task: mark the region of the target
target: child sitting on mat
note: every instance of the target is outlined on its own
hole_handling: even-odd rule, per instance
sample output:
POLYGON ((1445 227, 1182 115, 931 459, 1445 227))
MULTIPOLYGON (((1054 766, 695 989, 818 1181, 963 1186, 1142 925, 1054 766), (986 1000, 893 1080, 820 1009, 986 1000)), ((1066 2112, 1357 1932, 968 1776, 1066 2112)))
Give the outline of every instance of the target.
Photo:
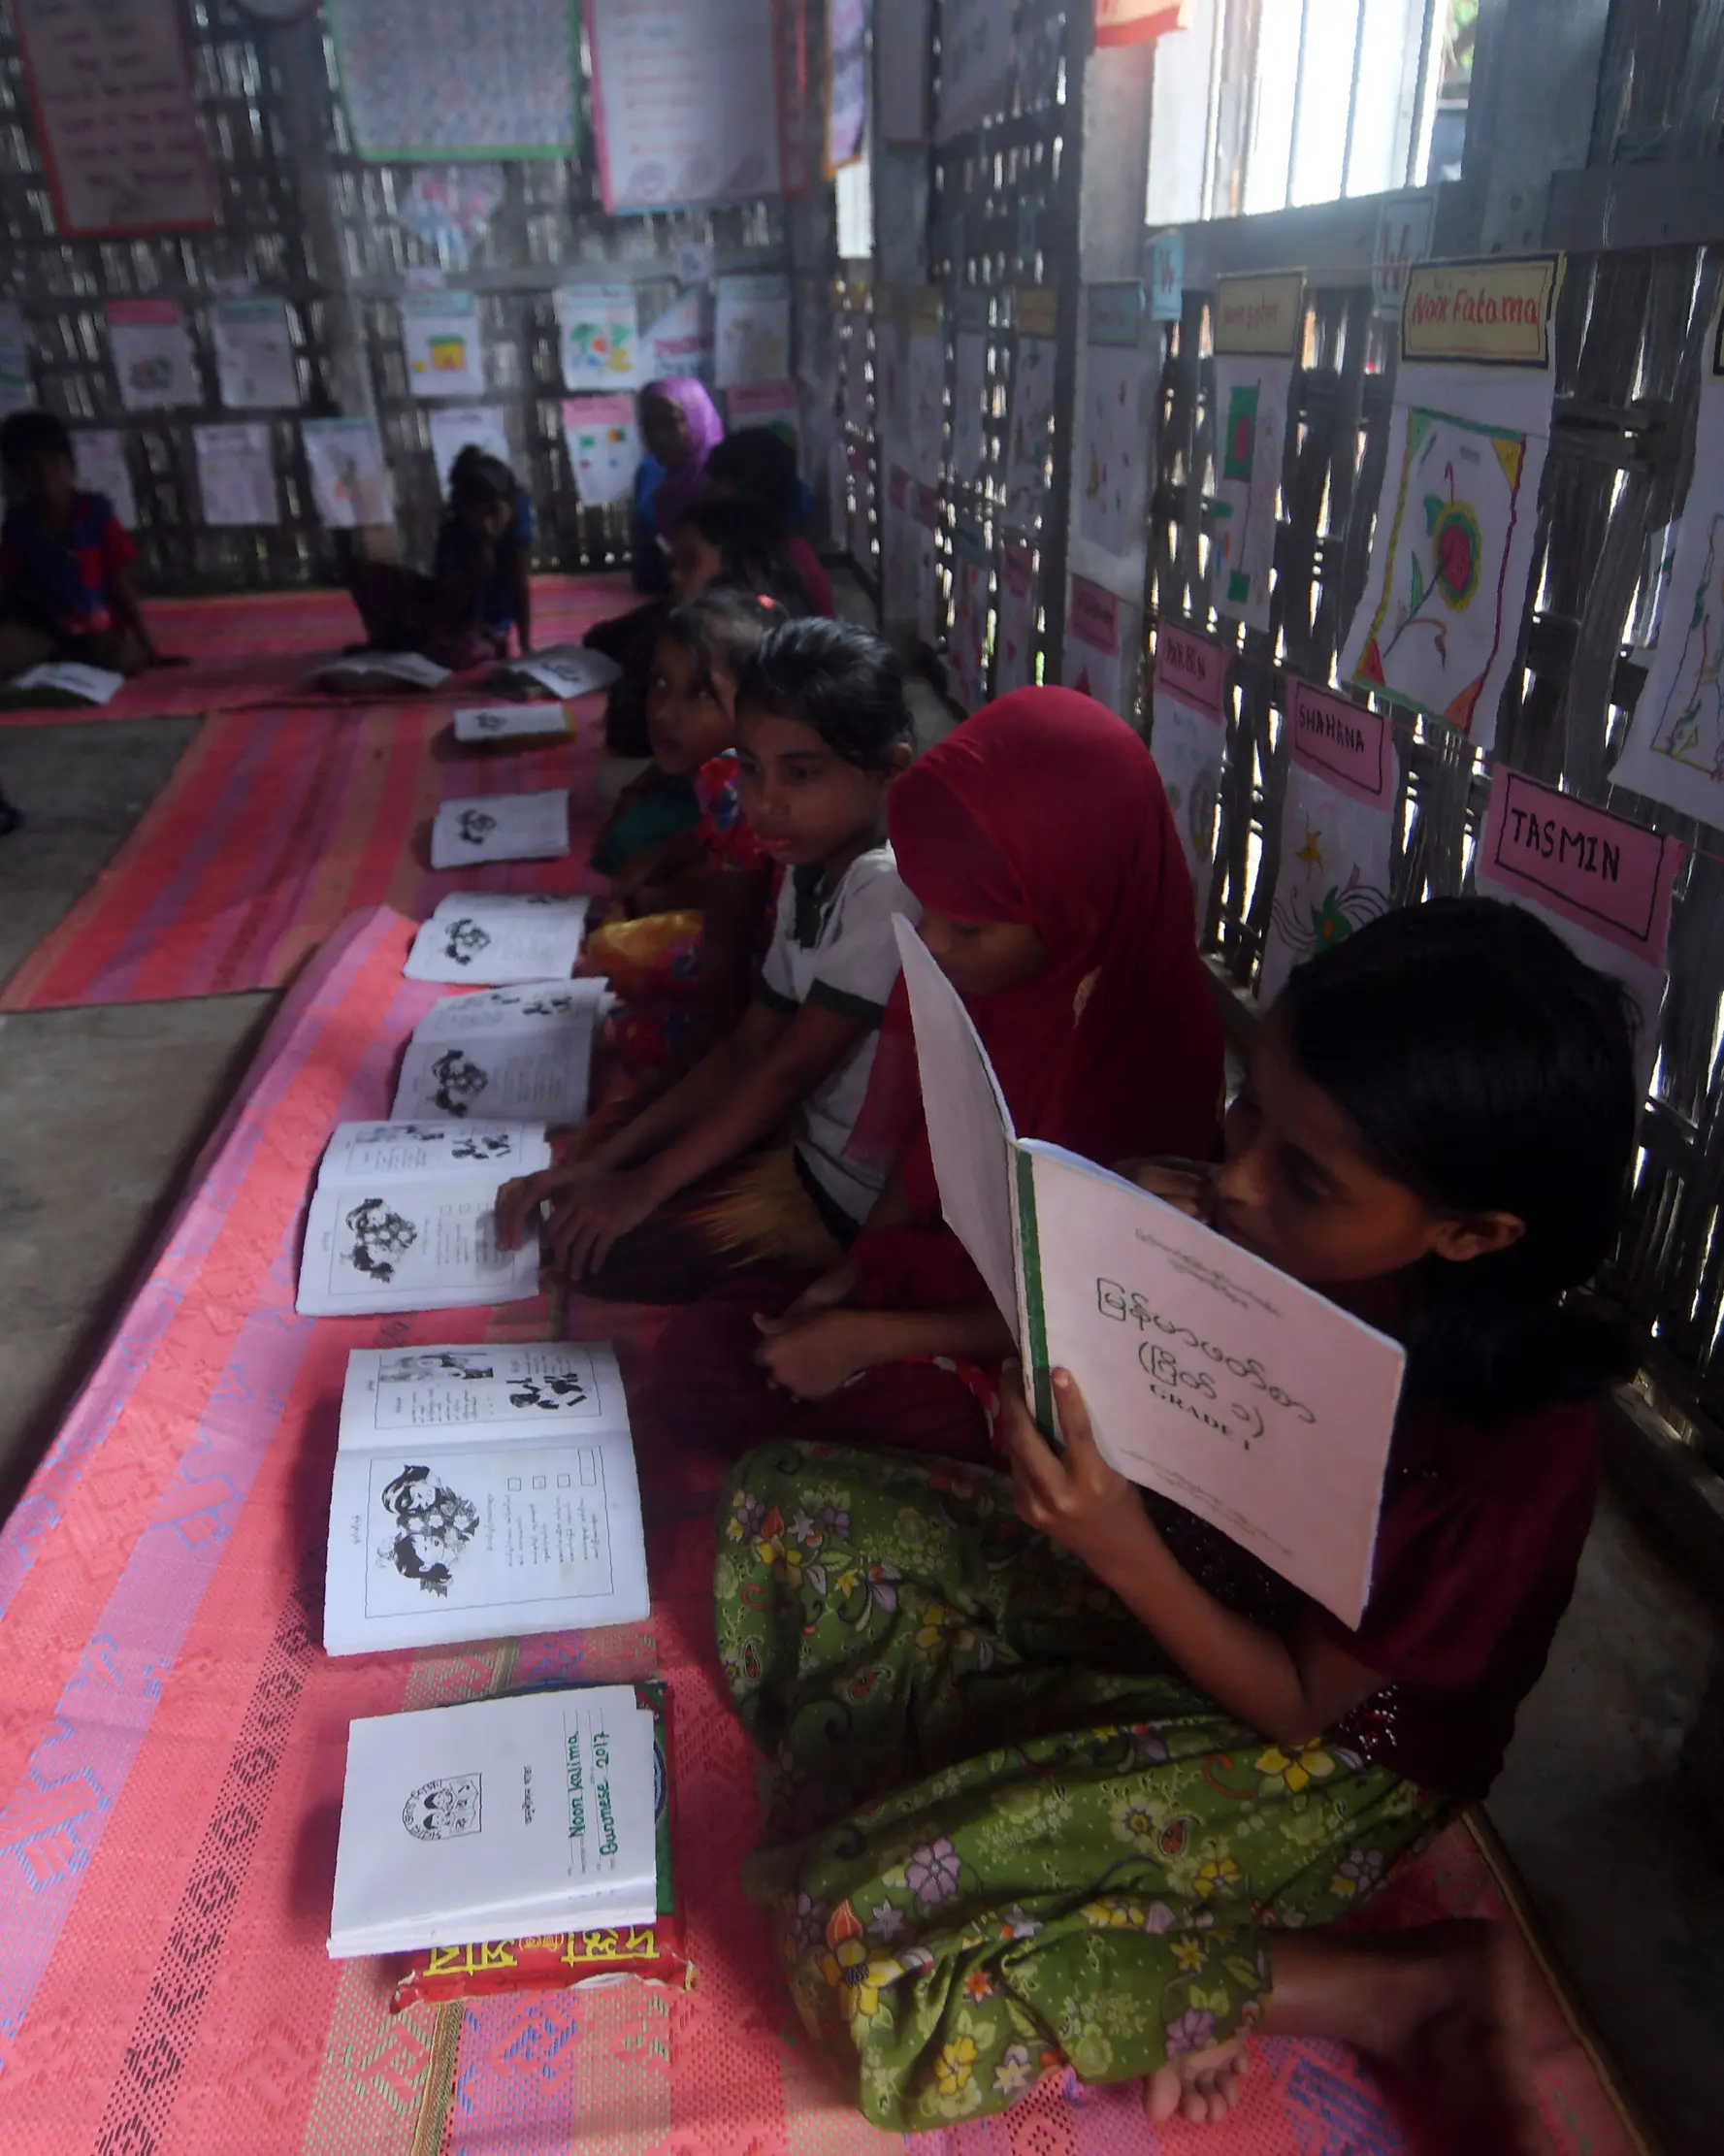
POLYGON ((784 529, 786 558, 807 593, 810 612, 829 618, 833 613, 832 588, 817 554, 802 534, 812 508, 811 495, 799 476, 794 445, 773 427, 741 428, 715 446, 707 462, 705 498, 710 501, 737 499, 755 502, 771 513, 784 529))
POLYGON ((747 998, 774 873, 738 802, 735 713, 738 681, 783 608, 769 599, 717 588, 669 614, 658 637, 646 706, 654 760, 650 775, 691 782, 701 814, 697 826, 628 860, 613 880, 606 922, 588 938, 581 970, 606 976, 624 1000, 608 1031, 632 1079, 665 1069, 671 1058, 703 1051, 733 1024, 747 998))
POLYGON ((362 562, 352 569, 348 585, 373 649, 418 652, 458 672, 509 656, 511 632, 518 636, 522 656, 532 651, 530 567, 534 530, 530 500, 509 467, 473 443, 457 455, 450 473, 448 508, 439 531, 432 574, 426 575, 395 564, 362 562))
POLYGON ((550 1255, 590 1292, 629 1299, 682 1301, 739 1267, 767 1261, 812 1269, 836 1260, 876 1198, 881 1178, 846 1158, 852 1127, 865 1095, 881 1017, 899 971, 892 916, 919 910, 896 874, 886 833, 886 794, 912 755, 913 728, 898 662, 879 639, 853 626, 806 619, 772 631, 743 673, 737 692, 738 800, 765 855, 787 869, 758 995, 739 1025, 678 1084, 583 1160, 504 1185, 497 1208, 498 1237, 506 1250, 537 1229, 540 1202, 553 1201, 544 1238, 550 1255))
POLYGON ((181 664, 155 651, 130 581, 138 550, 105 496, 78 488, 74 445, 65 425, 49 411, 13 412, 0 426, 0 460, 8 505, 0 540, 0 680, 50 661, 80 663, 131 676, 152 667, 181 664))
POLYGON ((1433 2148, 1457 2156, 1527 2156, 1547 2145, 1531 2101, 1518 1950, 1505 1928, 1462 1919, 1415 1929, 1341 1930, 1404 1857, 1489 1788, 1571 1595, 1601 1475, 1593 1400, 1635 1368, 1635 1342, 1597 1307, 1569 1299, 1610 1252, 1634 1149, 1637 1101, 1626 997, 1529 913, 1488 900, 1442 900, 1389 913, 1297 969, 1261 1028, 1220 1163, 1149 1163, 1140 1182, 1407 1346, 1368 1604, 1350 1628, 1191 1513, 1145 1494, 1103 1461, 1073 1377, 1052 1376, 1062 1454, 1040 1436, 1008 1374, 1005 1475, 829 1443, 771 1442, 740 1462, 722 1506, 715 1605, 721 1657, 738 1708, 773 1774, 764 1843, 742 1874, 748 1897, 769 1914, 799 2018, 874 2125, 902 2134, 1002 2110, 1050 2068, 1100 2084, 1144 2077, 1151 2120, 1220 2121, 1241 2099, 1247 2032, 1347 2042, 1409 2078, 1433 2148))

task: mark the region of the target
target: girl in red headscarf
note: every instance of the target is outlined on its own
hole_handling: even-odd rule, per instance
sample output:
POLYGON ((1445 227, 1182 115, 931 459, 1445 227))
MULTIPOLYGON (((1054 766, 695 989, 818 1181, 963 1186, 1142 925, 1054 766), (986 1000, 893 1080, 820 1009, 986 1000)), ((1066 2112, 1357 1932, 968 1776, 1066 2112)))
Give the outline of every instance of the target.
MULTIPOLYGON (((889 828, 899 876, 923 907, 922 936, 960 995, 987 1047, 1019 1135, 1059 1144, 1107 1165, 1139 1155, 1209 1156, 1219 1136, 1223 1057, 1221 1027, 1197 952, 1191 885, 1160 777, 1141 737, 1090 697, 1033 687, 989 704, 909 768, 889 795, 889 828)), ((898 1165, 847 1261, 810 1286, 743 1280, 676 1318, 665 1337, 657 1400, 667 1426, 699 1431, 727 1453, 803 1426, 829 1442, 875 1441, 979 1457, 987 1452, 994 1367, 1013 1350, 1010 1331, 958 1240, 943 1225, 917 1084, 913 1036, 901 981, 888 1014, 853 1152, 898 1165)))

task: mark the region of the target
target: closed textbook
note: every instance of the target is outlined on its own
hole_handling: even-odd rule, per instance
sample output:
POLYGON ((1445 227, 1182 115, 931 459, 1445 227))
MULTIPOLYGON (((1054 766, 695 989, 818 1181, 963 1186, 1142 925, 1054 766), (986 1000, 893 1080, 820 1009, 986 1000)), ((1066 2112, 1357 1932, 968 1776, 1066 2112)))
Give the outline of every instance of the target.
POLYGON ((352 1353, 347 1367, 331 1500, 323 1643, 332 1655, 439 1645, 642 1620, 650 1608, 638 1484, 624 1390, 614 1353, 605 1343, 405 1345, 352 1353))
POLYGON ((1136 1185, 1057 1146, 1018 1139, 984 1048, 960 999, 908 922, 895 923, 915 1029, 925 1109, 944 1218, 974 1261, 1019 1342, 1026 1392, 1040 1426, 1055 1432, 1051 1371, 1068 1367, 1086 1399, 1099 1451, 1114 1468, 1217 1526, 1350 1626, 1357 1624, 1370 1589, 1377 1522, 1405 1358, 1400 1344, 1136 1185))
POLYGON ((349 1730, 329 1941, 335 1958, 468 1944, 512 1935, 653 1923, 658 1900, 653 1717, 629 1685, 541 1691, 353 1722, 349 1730))

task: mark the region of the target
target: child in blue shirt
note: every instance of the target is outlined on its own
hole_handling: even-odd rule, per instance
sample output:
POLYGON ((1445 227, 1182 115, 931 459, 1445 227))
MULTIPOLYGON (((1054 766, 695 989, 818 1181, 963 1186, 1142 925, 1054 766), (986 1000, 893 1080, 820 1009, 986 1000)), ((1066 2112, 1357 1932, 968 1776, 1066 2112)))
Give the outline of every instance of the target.
POLYGON ((511 635, 518 637, 522 656, 532 651, 530 567, 534 530, 530 500, 508 466, 472 443, 459 453, 450 474, 448 509, 439 535, 430 576, 390 563, 356 564, 348 584, 374 649, 417 651, 459 672, 509 655, 511 635))

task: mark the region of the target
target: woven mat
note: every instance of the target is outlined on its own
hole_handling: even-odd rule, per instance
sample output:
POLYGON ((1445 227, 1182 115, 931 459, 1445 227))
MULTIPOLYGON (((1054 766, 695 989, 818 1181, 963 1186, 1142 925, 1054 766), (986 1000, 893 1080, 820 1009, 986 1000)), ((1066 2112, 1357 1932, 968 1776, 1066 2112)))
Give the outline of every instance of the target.
MULTIPOLYGON (((0 2147, 44 2156, 149 2150, 151 2156, 854 2156, 890 2146, 838 2100, 798 2038, 759 1923, 733 1883, 756 1828, 754 1761, 724 1698, 710 1645, 711 1527, 696 1478, 675 1458, 643 1461, 655 1610, 649 1624, 435 1656, 324 1657, 316 1621, 342 1371, 353 1347, 448 1338, 615 1336, 632 1385, 652 1346, 653 1314, 585 1305, 312 1323, 292 1313, 298 1222, 319 1150, 336 1120, 381 1113, 398 1047, 438 992, 401 981, 410 926, 381 909, 347 922, 297 982, 111 1344, 0 1539, 0 2147), (386 2013, 389 1964, 329 1962, 324 1949, 348 1719, 488 1691, 506 1671, 519 1678, 667 1673, 676 1699, 679 1882, 701 1983, 674 1997, 635 1987, 386 2013)), ((920 2139, 944 2156, 1122 2156, 1161 2149, 1222 2156, 1396 2156, 1414 2146, 1371 2075, 1338 2048, 1264 2043, 1243 2107, 1224 2127, 1149 2129, 1134 2089, 1087 2090, 1052 2077, 1002 2118, 920 2139)), ((1551 2156, 1616 2156, 1635 2145, 1547 1985, 1538 1993, 1537 2079, 1551 2156)), ((1477 1843, 1457 1826, 1374 1910, 1382 1923, 1507 1907, 1477 1843)))
POLYGON ((452 890, 591 892, 602 887, 585 866, 598 827, 592 767, 602 748, 602 698, 590 697, 571 707, 572 742, 513 755, 455 748, 448 703, 422 702, 309 708, 281 706, 205 719, 165 787, 94 884, 18 967, 0 996, 3 1011, 175 998, 281 986, 350 911, 381 903, 421 920, 452 890), (570 789, 571 852, 563 859, 436 872, 428 867, 429 824, 442 800, 555 788, 570 789))
MULTIPOLYGON (((81 723, 189 715, 295 702, 326 703, 332 701, 307 686, 309 674, 337 658, 363 634, 351 602, 343 591, 322 589, 205 599, 146 601, 145 614, 157 649, 191 659, 187 667, 152 671, 131 680, 108 705, 0 711, 0 726, 81 723)), ((639 603, 626 572, 534 578, 534 637, 539 646, 580 638, 595 623, 639 603)), ((444 691, 473 701, 479 675, 460 676, 444 691)))

